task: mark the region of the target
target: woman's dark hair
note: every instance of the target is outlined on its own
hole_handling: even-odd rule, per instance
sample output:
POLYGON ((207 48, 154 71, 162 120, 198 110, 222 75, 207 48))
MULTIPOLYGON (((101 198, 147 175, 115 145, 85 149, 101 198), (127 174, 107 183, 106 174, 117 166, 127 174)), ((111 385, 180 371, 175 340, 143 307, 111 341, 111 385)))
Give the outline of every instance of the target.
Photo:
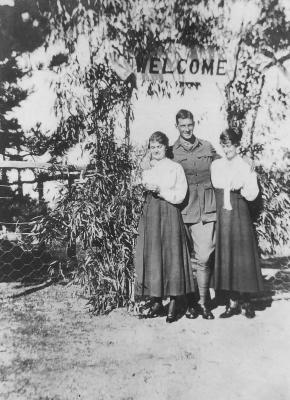
POLYGON ((228 128, 221 133, 220 138, 220 143, 223 144, 227 144, 229 143, 233 145, 238 146, 240 143, 242 137, 242 133, 240 132, 238 132, 231 128, 228 128))
POLYGON ((194 120, 193 114, 189 111, 184 109, 181 109, 181 111, 180 109, 176 115, 176 124, 178 124, 178 120, 181 119, 187 119, 187 118, 192 120, 193 122, 194 120))
POLYGON ((153 142, 157 142, 165 146, 166 150, 168 149, 169 145, 169 140, 167 136, 167 135, 162 132, 158 131, 156 131, 150 136, 149 141, 148 148, 150 147, 150 143, 153 142))

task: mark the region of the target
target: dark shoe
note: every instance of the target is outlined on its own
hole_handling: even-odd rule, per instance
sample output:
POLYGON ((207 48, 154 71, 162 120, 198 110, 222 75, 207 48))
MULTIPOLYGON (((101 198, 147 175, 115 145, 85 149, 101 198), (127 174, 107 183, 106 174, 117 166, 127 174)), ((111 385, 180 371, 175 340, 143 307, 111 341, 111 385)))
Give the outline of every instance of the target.
POLYGON ((166 323, 173 323, 173 322, 177 321, 177 316, 175 315, 168 315, 166 319, 166 323))
POLYGON ((255 316, 255 311, 251 303, 246 303, 243 308, 245 309, 245 313, 244 315, 248 318, 254 318, 255 316))
POLYGON ((204 320, 205 319, 210 320, 214 319, 214 316, 209 308, 201 306, 201 314, 204 320))
POLYGON ((164 308, 162 304, 162 303, 155 302, 151 308, 150 309, 147 315, 147 318, 153 318, 164 315, 164 308))
POLYGON ((229 318, 235 315, 237 315, 241 313, 241 311, 240 307, 227 307, 224 313, 223 313, 218 317, 223 318, 229 318))
POLYGON ((196 306, 194 307, 188 307, 188 308, 185 315, 187 317, 185 318, 192 319, 196 319, 200 314, 200 310, 196 306))
POLYGON ((172 300, 170 300, 168 311, 168 314, 166 320, 167 323, 171 323, 176 321, 177 320, 176 305, 176 300, 174 299, 172 300))

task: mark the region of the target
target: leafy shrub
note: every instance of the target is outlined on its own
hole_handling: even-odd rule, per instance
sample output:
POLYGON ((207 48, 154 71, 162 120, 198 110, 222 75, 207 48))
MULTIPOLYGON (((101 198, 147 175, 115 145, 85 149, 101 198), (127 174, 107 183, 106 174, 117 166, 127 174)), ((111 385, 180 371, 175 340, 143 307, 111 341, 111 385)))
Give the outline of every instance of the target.
POLYGON ((47 242, 69 242, 71 246, 76 242, 78 263, 75 267, 74 274, 74 279, 82 284, 85 292, 89 297, 89 303, 95 313, 105 313, 116 307, 128 304, 133 294, 134 271, 133 264, 134 245, 142 200, 142 195, 138 185, 134 184, 134 172, 136 161, 126 146, 117 146, 112 135, 107 133, 100 137, 99 144, 106 152, 106 158, 95 159, 95 173, 83 184, 75 184, 70 191, 63 193, 55 209, 51 211, 48 217, 39 222, 39 231, 47 242))
POLYGON ((259 243, 259 247, 262 255, 274 255, 280 247, 289 243, 290 211, 290 189, 289 191, 290 183, 289 175, 287 172, 272 168, 269 172, 260 166, 257 171, 259 178, 261 194, 260 199, 258 199, 258 214, 257 221, 255 225, 259 243))
POLYGON ((89 300, 92 310, 98 313, 108 312, 114 308, 128 304, 133 295, 134 270, 133 265, 134 244, 143 196, 135 182, 137 159, 133 150, 128 143, 127 130, 125 134, 124 143, 118 144, 115 136, 116 116, 124 115, 127 127, 130 116, 130 98, 132 90, 131 82, 121 81, 107 65, 96 64, 88 67, 82 75, 78 69, 75 78, 86 90, 80 91, 83 98, 70 97, 67 91, 63 97, 63 90, 60 86, 60 99, 65 99, 66 103, 57 105, 62 108, 77 103, 77 113, 69 118, 75 122, 71 124, 65 117, 51 138, 50 149, 53 155, 61 155, 69 148, 82 139, 82 135, 91 139, 85 147, 90 154, 90 164, 87 168, 92 172, 88 174, 84 182, 77 182, 69 189, 63 191, 55 208, 49 212, 48 216, 39 221, 36 230, 47 244, 53 246, 76 247, 78 263, 73 265, 73 271, 69 271, 77 282, 80 282, 89 300), (62 147, 57 146, 62 143, 62 147))

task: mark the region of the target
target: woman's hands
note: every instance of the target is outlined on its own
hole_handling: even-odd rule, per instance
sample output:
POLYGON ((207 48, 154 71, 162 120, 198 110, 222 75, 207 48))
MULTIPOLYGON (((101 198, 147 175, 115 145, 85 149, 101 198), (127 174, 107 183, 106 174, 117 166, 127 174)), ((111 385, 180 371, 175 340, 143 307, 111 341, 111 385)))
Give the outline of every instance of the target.
POLYGON ((230 189, 231 191, 235 191, 240 190, 243 186, 244 185, 240 182, 231 182, 230 189))
POLYGON ((141 162, 140 166, 142 170, 150 169, 151 167, 150 163, 152 159, 151 151, 149 148, 146 153, 141 162))
POLYGON ((144 185, 146 189, 155 193, 159 193, 160 189, 158 185, 150 184, 146 184, 144 185))
POLYGON ((245 155, 242 157, 243 161, 244 161, 250 166, 251 172, 255 171, 255 164, 254 160, 250 158, 246 155, 245 155))
POLYGON ((242 189, 244 185, 244 182, 242 178, 238 176, 235 176, 231 181, 230 186, 230 190, 235 191, 242 189))

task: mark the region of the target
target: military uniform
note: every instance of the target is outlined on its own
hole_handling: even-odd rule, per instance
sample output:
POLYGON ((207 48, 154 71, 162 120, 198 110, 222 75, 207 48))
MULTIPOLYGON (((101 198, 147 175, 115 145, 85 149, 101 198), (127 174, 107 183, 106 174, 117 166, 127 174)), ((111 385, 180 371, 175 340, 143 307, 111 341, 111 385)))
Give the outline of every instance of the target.
POLYGON ((188 184, 188 191, 185 199, 181 206, 181 210, 182 216, 191 240, 191 250, 193 267, 197 272, 197 280, 200 293, 201 301, 205 301, 206 292, 208 292, 209 278, 209 267, 215 244, 215 236, 216 204, 214 190, 211 183, 210 172, 210 167, 213 160, 220 158, 213 147, 210 142, 197 138, 192 144, 180 137, 175 143, 172 148, 172 156, 175 161, 181 164, 184 169, 188 184))

